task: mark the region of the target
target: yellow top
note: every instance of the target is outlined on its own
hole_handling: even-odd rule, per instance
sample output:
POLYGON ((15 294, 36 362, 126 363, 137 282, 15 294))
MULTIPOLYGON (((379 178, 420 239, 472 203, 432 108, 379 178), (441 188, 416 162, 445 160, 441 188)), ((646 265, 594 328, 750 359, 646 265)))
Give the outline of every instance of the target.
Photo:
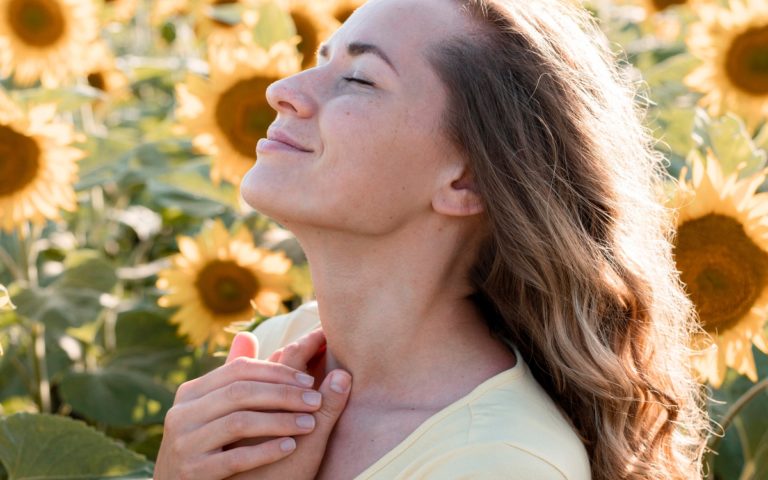
MULTIPOLYGON (((469 479, 590 480, 590 467, 586 450, 568 421, 533 377, 518 351, 514 348, 518 360, 515 366, 484 381, 468 394, 430 417, 403 441, 359 475, 355 480, 425 479, 436 480, 469 479)), ((286 315, 279 316, 262 323, 254 331, 259 341, 259 358, 264 359, 277 349, 296 340, 321 325, 316 302, 311 302, 286 315)))

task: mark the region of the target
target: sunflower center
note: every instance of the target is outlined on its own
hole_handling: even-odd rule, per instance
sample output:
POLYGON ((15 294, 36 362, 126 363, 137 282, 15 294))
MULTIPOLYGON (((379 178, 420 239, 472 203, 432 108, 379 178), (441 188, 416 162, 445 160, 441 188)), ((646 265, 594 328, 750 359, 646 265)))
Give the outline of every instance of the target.
POLYGON ((87 81, 90 86, 99 90, 106 91, 106 83, 104 75, 100 72, 95 72, 87 75, 87 81))
POLYGON ((37 47, 47 47, 56 43, 65 34, 65 20, 59 2, 54 0, 10 0, 8 7, 9 21, 11 28, 20 39, 29 45, 37 47))
POLYGON ((740 34, 734 38, 726 55, 725 68, 730 81, 738 88, 750 94, 759 95, 768 94, 768 24, 757 27, 751 28, 740 34))
POLYGON ((34 139, 19 133, 7 126, 0 125, 0 196, 8 196, 22 190, 36 178, 40 165, 39 161, 41 152, 37 143, 34 139))
POLYGON ((318 36, 318 32, 315 28, 311 18, 304 14, 299 12, 292 12, 291 15, 295 25, 297 33, 301 39, 297 47, 302 55, 302 68, 306 68, 313 64, 315 53, 319 45, 317 40, 318 36))
POLYGON ((216 314, 230 314, 240 312, 248 308, 259 287, 258 281, 252 271, 239 265, 235 261, 215 260, 207 264, 199 273, 195 285, 206 307, 216 314))
POLYGON ((334 13, 334 16, 338 21, 342 23, 348 19, 352 14, 355 10, 355 8, 350 7, 338 8, 334 13))
POLYGON ((276 78, 255 77, 237 82, 221 95, 215 109, 215 116, 217 124, 233 148, 242 155, 248 157, 255 157, 255 147, 259 139, 266 136, 267 129, 275 117, 275 113, 266 101, 265 96, 266 89, 276 78))
POLYGON ((652 0, 653 6, 657 11, 661 11, 671 6, 675 5, 679 5, 687 3, 687 0, 652 0))
POLYGON ((718 214, 711 214, 685 222, 678 227, 675 245, 675 260, 683 282, 690 297, 696 307, 702 325, 709 332, 723 331, 735 325, 747 314, 768 283, 768 254, 760 248, 749 238, 740 222, 732 217, 718 214))

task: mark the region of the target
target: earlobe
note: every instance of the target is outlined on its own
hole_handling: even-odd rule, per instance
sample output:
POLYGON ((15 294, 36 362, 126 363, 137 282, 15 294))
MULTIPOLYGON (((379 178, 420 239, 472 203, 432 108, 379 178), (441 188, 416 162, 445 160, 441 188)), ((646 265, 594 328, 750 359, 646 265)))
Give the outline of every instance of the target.
POLYGON ((454 177, 451 181, 445 182, 434 195, 432 203, 434 211, 442 214, 452 216, 468 216, 480 214, 484 211, 484 207, 482 199, 476 187, 473 175, 464 165, 458 178, 454 177))

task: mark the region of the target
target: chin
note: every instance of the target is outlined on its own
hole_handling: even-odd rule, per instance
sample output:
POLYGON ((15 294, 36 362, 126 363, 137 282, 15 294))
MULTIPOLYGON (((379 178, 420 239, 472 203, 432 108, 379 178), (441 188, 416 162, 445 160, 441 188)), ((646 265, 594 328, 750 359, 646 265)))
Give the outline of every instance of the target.
POLYGON ((294 221, 302 213, 296 211, 296 205, 302 203, 296 199, 295 190, 291 189, 292 185, 286 179, 286 175, 282 175, 260 166, 258 160, 255 165, 247 172, 240 184, 240 193, 243 200, 251 207, 260 213, 274 220, 284 226, 294 221))
POLYGON ((276 188, 276 182, 272 182, 263 174, 262 169, 257 166, 258 162, 246 173, 240 185, 240 190, 243 200, 250 206, 256 210, 268 216, 272 217, 270 205, 275 203, 278 193, 279 188, 276 188))

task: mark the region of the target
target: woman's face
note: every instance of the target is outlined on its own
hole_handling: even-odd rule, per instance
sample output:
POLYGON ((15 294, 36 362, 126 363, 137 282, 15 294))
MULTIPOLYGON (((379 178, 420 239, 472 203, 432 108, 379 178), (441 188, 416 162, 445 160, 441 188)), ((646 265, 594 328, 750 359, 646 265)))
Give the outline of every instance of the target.
POLYGON ((430 210, 432 197, 441 181, 445 182, 447 166, 456 164, 458 155, 441 129, 441 118, 446 105, 446 90, 426 59, 427 50, 465 27, 453 2, 446 0, 370 0, 344 23, 319 52, 317 66, 271 84, 266 97, 278 114, 268 133, 269 139, 260 140, 257 150, 257 161, 244 179, 241 188, 244 199, 256 209, 291 228, 303 225, 381 235, 393 231, 430 210), (291 148, 277 140, 287 141, 302 148, 291 148))

